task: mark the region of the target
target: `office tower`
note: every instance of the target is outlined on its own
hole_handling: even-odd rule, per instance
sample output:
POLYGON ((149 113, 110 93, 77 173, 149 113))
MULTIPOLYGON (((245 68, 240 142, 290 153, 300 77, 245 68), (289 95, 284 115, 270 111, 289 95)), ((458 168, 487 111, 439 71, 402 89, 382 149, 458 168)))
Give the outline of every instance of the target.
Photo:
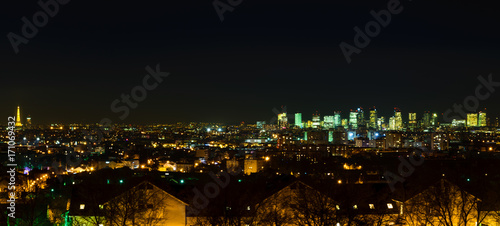
POLYGON ((278 125, 281 127, 286 127, 288 123, 287 113, 280 113, 282 114, 278 114, 278 125))
POLYGON ((358 128, 360 126, 366 126, 364 114, 363 107, 362 109, 361 107, 357 109, 357 124, 358 128))
POLYGON ((26 127, 30 129, 31 129, 31 125, 32 125, 31 121, 31 117, 29 115, 26 119, 26 127))
POLYGON ((336 128, 342 126, 341 112, 334 112, 334 128, 336 128))
POLYGON ((399 131, 403 129, 403 125, 402 114, 400 110, 396 108, 395 111, 395 116, 394 114, 395 120, 395 129, 399 131))
POLYGON ((21 119, 20 108, 18 105, 17 109, 17 113, 15 126, 18 127, 22 127, 21 119))
POLYGON ((409 114, 409 127, 412 131, 413 130, 417 128, 417 114, 412 112, 410 113, 409 114))
POLYGON ((496 117, 495 120, 494 125, 495 127, 499 127, 500 123, 499 117, 496 117))
POLYGON ((335 128, 334 127, 334 116, 328 115, 326 116, 324 116, 324 128, 329 129, 335 128))
POLYGON ((358 112, 354 111, 351 110, 349 118, 349 126, 354 129, 357 129, 358 125, 358 112))
POLYGON ((387 129, 385 123, 385 117, 381 116, 381 117, 377 119, 377 124, 378 130, 385 130, 387 129))
POLYGON ((329 143, 333 142, 334 138, 333 140, 333 131, 329 131, 328 134, 328 141, 329 143))
POLYGON ((266 123, 265 121, 258 121, 257 120, 256 125, 258 129, 262 129, 263 127, 266 123))
POLYGON ((315 128, 319 128, 321 124, 321 121, 320 116, 317 112, 316 114, 313 114, 312 119, 312 127, 315 128))
POLYGON ((426 129, 430 127, 431 125, 431 115, 429 111, 425 111, 423 116, 422 121, 423 128, 426 129))
POLYGON ((461 120, 453 119, 452 123, 452 127, 465 127, 467 119, 466 121, 465 119, 461 120))
POLYGON ((374 130, 378 129, 377 122, 377 111, 375 108, 370 110, 369 127, 371 129, 376 129, 374 130))
POLYGON ((302 117, 302 113, 296 113, 295 116, 295 126, 301 128, 303 128, 302 117))
POLYGON ((341 121, 342 125, 344 128, 344 129, 348 129, 349 125, 348 119, 342 119, 341 121))
POLYGON ((483 127, 489 126, 488 125, 487 121, 487 116, 486 112, 481 112, 483 111, 479 112, 478 122, 478 126, 483 127))
POLYGON ((396 130, 396 118, 397 117, 393 116, 389 118, 389 130, 396 130))
POLYGON ((437 113, 433 113, 432 116, 431 126, 433 127, 437 127, 439 124, 438 118, 438 114, 437 113))
POLYGON ((478 114, 476 113, 468 113, 467 116, 467 127, 477 127, 478 125, 478 114))

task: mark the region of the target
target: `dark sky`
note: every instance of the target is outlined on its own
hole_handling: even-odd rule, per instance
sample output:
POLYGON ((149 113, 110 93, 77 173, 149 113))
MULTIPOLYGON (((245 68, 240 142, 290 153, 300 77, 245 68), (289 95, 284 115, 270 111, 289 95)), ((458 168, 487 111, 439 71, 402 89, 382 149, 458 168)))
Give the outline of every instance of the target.
MULTIPOLYGON (((404 112, 414 111, 420 113, 426 110, 442 112, 471 95, 479 84, 477 76, 492 74, 494 79, 500 81, 498 62, 500 47, 498 25, 500 15, 492 1, 401 1, 403 11, 392 19, 360 54, 353 54, 351 64, 347 63, 339 47, 342 41, 353 44, 354 26, 363 27, 373 19, 369 11, 387 9, 387 1, 347 1, 245 0, 232 11, 224 14, 225 20, 221 22, 210 0, 162 1, 73 0, 61 6, 58 13, 27 43, 19 45, 19 54, 15 53, 7 37, 9 31, 21 35, 22 16, 32 20, 34 14, 41 9, 35 0, 7 1, 0 10, 2 39, 0 43, 2 84, 0 93, 3 97, 1 116, 5 119, 14 113, 17 105, 21 106, 24 114, 30 114, 34 123, 75 122, 97 122, 105 116, 115 122, 138 123, 189 121, 231 122, 268 120, 273 117, 273 109, 285 105, 290 113, 301 111, 307 121, 315 110, 324 115, 337 110, 346 111, 361 106, 366 109, 375 105, 381 113, 389 116, 396 105, 404 112), (170 72, 170 76, 154 90, 148 92, 147 97, 123 122, 110 108, 111 102, 141 83, 146 74, 145 66, 160 64, 162 71, 170 72)), ((488 107, 490 115, 500 113, 500 93, 493 93, 489 99, 481 102, 481 108, 488 107)))

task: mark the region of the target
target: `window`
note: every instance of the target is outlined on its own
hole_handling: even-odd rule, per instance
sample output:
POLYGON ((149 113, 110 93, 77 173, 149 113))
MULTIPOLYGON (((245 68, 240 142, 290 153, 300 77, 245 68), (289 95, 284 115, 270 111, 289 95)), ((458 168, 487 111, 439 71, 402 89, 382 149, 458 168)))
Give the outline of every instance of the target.
POLYGON ((356 205, 353 206, 354 209, 358 209, 358 206, 356 205))
POLYGON ((340 206, 338 205, 336 205, 336 209, 339 210, 340 210, 340 206))
POLYGON ((85 204, 80 204, 80 208, 81 210, 85 209, 85 204))
POLYGON ((99 209, 104 209, 104 205, 99 205, 99 209))
POLYGON ((374 204, 369 204, 370 209, 375 209, 375 208, 374 204))
POLYGON ((393 205, 390 203, 387 204, 388 209, 393 209, 393 205))
POLYGON ((251 207, 249 206, 247 206, 247 210, 250 211, 251 209, 251 207))

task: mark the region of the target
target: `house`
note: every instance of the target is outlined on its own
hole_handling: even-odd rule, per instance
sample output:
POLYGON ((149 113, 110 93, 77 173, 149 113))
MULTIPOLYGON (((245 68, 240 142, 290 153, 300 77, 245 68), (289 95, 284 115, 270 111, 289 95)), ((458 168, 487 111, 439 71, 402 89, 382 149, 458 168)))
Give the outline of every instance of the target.
MULTIPOLYGON (((77 197, 72 199, 70 207, 70 215, 74 225, 159 225, 185 226, 187 224, 186 211, 187 204, 159 187, 148 181, 144 181, 128 189, 123 190, 117 186, 109 186, 110 194, 117 190, 122 190, 114 195, 110 196, 106 195, 86 196, 77 197)), ((78 196, 78 193, 73 195, 78 196)))

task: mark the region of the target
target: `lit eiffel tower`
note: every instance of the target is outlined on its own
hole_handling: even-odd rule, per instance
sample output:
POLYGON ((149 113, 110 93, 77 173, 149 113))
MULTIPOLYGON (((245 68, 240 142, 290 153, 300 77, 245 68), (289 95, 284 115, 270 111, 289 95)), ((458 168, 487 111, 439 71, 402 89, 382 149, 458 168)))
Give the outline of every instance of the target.
POLYGON ((17 110, 17 114, 15 126, 18 127, 22 127, 21 118, 20 112, 20 108, 18 105, 17 110))

